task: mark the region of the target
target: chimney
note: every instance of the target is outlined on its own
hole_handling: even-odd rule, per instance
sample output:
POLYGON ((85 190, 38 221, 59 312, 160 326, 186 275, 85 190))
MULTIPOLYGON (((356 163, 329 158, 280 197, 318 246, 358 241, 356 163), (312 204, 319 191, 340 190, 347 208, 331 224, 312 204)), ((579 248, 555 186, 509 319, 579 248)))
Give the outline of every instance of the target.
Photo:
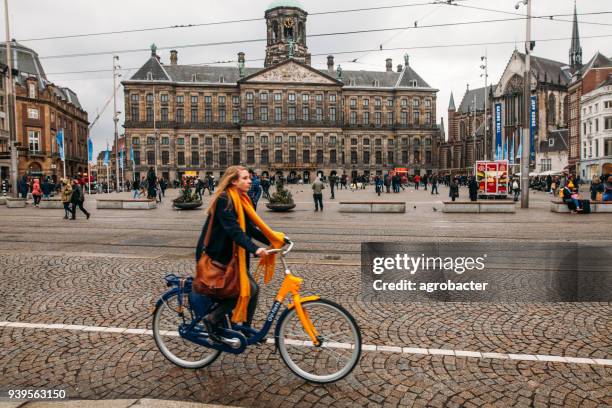
POLYGON ((392 72, 392 60, 391 58, 387 58, 386 61, 386 71, 388 72, 392 72))
POLYGON ((176 50, 171 50, 170 53, 170 60, 171 66, 176 66, 178 61, 178 59, 177 54, 178 54, 176 50))
POLYGON ((397 71, 398 73, 403 71, 403 67, 402 64, 398 64, 397 67, 397 71))
POLYGON ((327 68, 329 72, 333 72, 334 70, 334 56, 332 55, 328 55, 327 58, 327 68))
POLYGON ((244 64, 245 62, 245 53, 243 52, 239 52, 238 55, 238 63, 240 64, 244 64))

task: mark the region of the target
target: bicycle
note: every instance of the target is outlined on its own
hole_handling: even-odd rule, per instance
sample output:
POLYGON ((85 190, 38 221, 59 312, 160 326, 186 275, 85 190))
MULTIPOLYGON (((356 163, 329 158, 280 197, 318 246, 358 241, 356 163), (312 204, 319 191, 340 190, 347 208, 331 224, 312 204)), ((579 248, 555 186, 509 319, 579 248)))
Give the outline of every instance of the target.
POLYGON ((315 296, 301 297, 299 293, 303 279, 292 274, 285 261, 285 257, 292 249, 294 244, 286 238, 287 249, 280 248, 267 251, 279 254, 285 276, 262 328, 258 330, 238 324, 231 323, 227 315, 224 326, 215 333, 217 341, 210 338, 202 319, 216 304, 209 298, 192 291, 192 277, 181 278, 173 274, 166 275, 164 279, 170 289, 159 297, 153 311, 153 332, 155 343, 166 358, 179 367, 193 369, 203 368, 213 363, 222 352, 242 354, 249 346, 264 342, 286 297, 291 294, 292 299, 280 316, 274 331, 274 344, 288 368, 299 377, 314 383, 330 383, 342 379, 352 371, 359 361, 362 349, 360 329, 351 314, 338 304, 315 296))

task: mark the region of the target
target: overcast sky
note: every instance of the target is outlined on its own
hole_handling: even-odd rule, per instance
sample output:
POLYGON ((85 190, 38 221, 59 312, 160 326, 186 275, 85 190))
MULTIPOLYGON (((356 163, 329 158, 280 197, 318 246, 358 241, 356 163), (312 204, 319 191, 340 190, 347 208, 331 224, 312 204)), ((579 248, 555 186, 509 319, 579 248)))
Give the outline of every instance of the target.
MULTIPOLYGON (((112 93, 112 72, 60 74, 66 72, 112 68, 112 55, 71 58, 44 58, 66 54, 148 48, 152 42, 159 47, 259 38, 265 38, 265 24, 263 20, 214 26, 176 29, 69 39, 26 41, 34 38, 241 19, 262 18, 270 0, 177 0, 173 1, 129 0, 9 0, 12 37, 37 51, 49 79, 59 85, 69 87, 75 91, 92 121, 112 93)), ((502 22, 308 38, 307 44, 311 53, 324 55, 313 57, 312 65, 318 69, 326 66, 326 55, 346 51, 378 48, 382 43, 384 51, 336 55, 336 63, 349 70, 385 70, 385 58, 392 58, 394 67, 403 61, 403 53, 410 54, 410 65, 433 87, 438 89, 437 116, 446 118, 449 97, 452 90, 458 107, 468 83, 471 88, 484 86, 484 79, 480 77, 480 57, 487 52, 489 63, 489 82, 497 82, 515 46, 522 51, 525 34, 525 20, 502 22), (507 41, 511 44, 395 50, 386 49, 489 42, 507 41), (349 62, 358 57, 358 63, 349 62)), ((428 5, 370 11, 308 16, 307 34, 412 26, 459 22, 518 17, 510 15, 443 4, 428 5)), ((247 66, 262 66, 265 52, 265 42, 178 49, 179 64, 195 64, 216 61, 235 60, 239 50, 246 53, 247 66)), ((598 50, 612 57, 612 14, 578 16, 584 63, 598 50), (606 38, 585 38, 596 35, 611 35, 606 38), (604 23, 599 25, 585 22, 604 23)), ((424 3, 429 0, 383 0, 374 2, 365 0, 301 0, 304 9, 309 13, 377 6, 424 3)), ((571 37, 571 16, 559 17, 570 22, 533 19, 532 36, 534 40, 571 37)), ((105 148, 107 139, 112 145, 113 134, 112 104, 91 131, 96 152, 105 148)), ((535 55, 567 63, 570 39, 538 43, 534 51, 535 55)), ((572 14, 574 0, 533 0, 533 15, 572 14)), ((525 11, 525 5, 515 11, 515 0, 462 0, 459 4, 513 13, 525 11)), ((578 13, 612 11, 612 0, 577 0, 578 13)), ((149 58, 149 51, 119 53, 122 68, 138 68, 149 58)), ((169 63, 169 50, 159 50, 163 63, 169 63)), ((119 110, 124 112, 122 90, 118 99, 119 110)), ((134 73, 135 69, 124 73, 125 78, 134 73)))

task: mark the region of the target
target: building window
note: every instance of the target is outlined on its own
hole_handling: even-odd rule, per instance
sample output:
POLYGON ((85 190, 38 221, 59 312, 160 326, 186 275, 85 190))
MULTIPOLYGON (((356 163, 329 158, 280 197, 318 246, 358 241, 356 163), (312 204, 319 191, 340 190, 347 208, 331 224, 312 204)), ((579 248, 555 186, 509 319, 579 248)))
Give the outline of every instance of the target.
POLYGON ((248 149, 247 152, 247 164, 254 164, 255 162, 254 150, 252 149, 248 149))
POLYGON ((165 136, 163 138, 162 136, 161 143, 163 145, 169 145, 169 137, 165 136))
POLYGON ((239 110, 235 109, 233 109, 232 112, 232 121, 235 125, 236 124, 240 122, 240 117, 239 110))
POLYGON ((212 146, 212 139, 211 137, 207 137, 206 139, 205 137, 205 145, 210 146, 212 146))
POLYGON ((401 111, 400 114, 400 123, 403 125, 407 125, 408 121, 407 116, 407 111, 401 111))
POLYGON ((405 165, 406 164, 408 163, 408 151, 404 150, 402 152, 402 159, 401 163, 405 165))
POLYGON ((160 95, 160 102, 163 103, 168 103, 168 94, 162 93, 160 95))
POLYGON ((282 100, 282 94, 280 93, 274 93, 274 102, 276 103, 280 103, 282 100))
POLYGON ((330 137, 329 143, 331 146, 335 146, 337 142, 337 137, 335 135, 333 135, 331 136, 330 137))
POLYGON ((262 151, 261 149, 260 163, 263 164, 268 164, 269 160, 269 150, 267 149, 263 149, 262 151))
POLYGON ((432 157, 432 152, 430 150, 426 150, 425 153, 425 163, 430 165, 432 157))
POLYGON ((39 119, 39 112, 38 108, 28 108, 28 118, 31 119, 39 119))
POLYGON ((247 92, 246 95, 246 99, 247 103, 252 103, 254 99, 254 94, 251 92, 247 92))
POLYGON ((211 151, 206 151, 205 154, 205 165, 209 167, 211 167, 214 165, 213 160, 213 152, 211 151))
POLYGON ((394 152, 390 150, 387 153, 387 160, 388 164, 393 164, 394 162, 394 152))
POLYGON ((197 150, 193 150, 191 153, 191 165, 194 166, 199 166, 199 153, 197 150))
MULTIPOLYGON (((362 116, 363 121, 363 125, 369 125, 369 112, 363 112, 363 118, 362 116)), ((353 113, 352 111, 351 113, 353 113)))
POLYGON ((331 149, 329 153, 329 158, 330 164, 336 164, 337 162, 337 153, 335 149, 331 149))
POLYGON ((336 94, 331 94, 330 93, 329 98, 330 103, 336 103, 337 99, 337 98, 336 94))
POLYGON ((336 107, 330 107, 329 112, 329 116, 330 122, 334 123, 336 120, 336 107))
POLYGON ((431 108, 431 99, 425 99, 425 107, 427 108, 431 108))
POLYGON ((274 119, 277 123, 282 121, 282 107, 278 106, 274 108, 274 115, 275 113, 274 119))
POLYGON ((266 92, 260 92, 260 101, 263 102, 267 102, 268 100, 268 93, 266 92))
POLYGON ((414 98, 413 101, 413 108, 419 108, 419 100, 418 98, 414 98))
POLYGON ((205 109, 205 118, 204 116, 205 123, 211 123, 212 121, 212 111, 210 108, 206 108, 208 109, 205 109))
POLYGON ((290 149, 289 152, 289 163, 292 164, 296 164, 297 162, 296 154, 296 150, 294 149, 290 149))
POLYGON ((155 151, 151 150, 146 152, 147 156, 147 165, 155 165, 155 151))
POLYGON ((316 136, 316 144, 318 145, 322 145, 323 143, 323 136, 316 136))
POLYGON ((322 103, 323 99, 323 94, 317 94, 316 93, 315 98, 316 103, 322 103))
POLYGON ((219 111, 219 115, 218 122, 221 123, 225 123, 226 121, 226 110, 224 109, 220 109, 219 111))
POLYGON ((176 121, 179 123, 183 123, 184 121, 184 112, 183 108, 178 108, 176 111, 176 121))
POLYGON ((40 151, 40 131, 30 130, 28 132, 29 150, 33 152, 37 152, 40 151))
POLYGON ((363 163, 366 164, 370 164, 370 152, 368 151, 364 151, 363 154, 363 163))
POLYGON ((394 117, 393 112, 387 112, 387 123, 389 126, 393 125, 393 121, 394 117))
POLYGON ((28 86, 28 97, 32 99, 35 99, 36 97, 36 84, 32 83, 31 82, 28 86))
POLYGON ((131 120, 134 121, 139 121, 140 119, 139 114, 139 110, 138 106, 132 106, 131 109, 131 120))
POLYGON ((146 110, 146 121, 148 122, 152 122, 154 121, 153 112, 153 108, 151 107, 147 107, 146 110))
POLYGON ((375 111, 375 125, 378 126, 382 125, 382 112, 377 111, 376 113, 375 111))
POLYGON ((323 118, 323 109, 321 107, 317 107, 316 110, 316 121, 318 122, 322 122, 323 118))
POLYGON ((310 163, 310 150, 303 150, 302 161, 304 163, 310 163))
POLYGON ((194 123, 198 122, 198 111, 196 107, 195 109, 191 109, 191 122, 194 123))
POLYGON ((379 98, 375 98, 375 107, 376 109, 380 109, 382 106, 382 100, 379 98))
POLYGON ((380 165, 382 164, 382 152, 379 150, 378 149, 375 153, 375 164, 380 165))
POLYGON ((296 94, 294 93, 289 93, 288 96, 288 102, 291 103, 295 103, 296 101, 296 94))
POLYGON ((191 95, 190 99, 191 101, 191 105, 193 106, 198 104, 198 95, 191 95))
POLYGON ((275 137, 275 144, 282 144, 282 136, 278 135, 276 136, 275 137))
POLYGON ((219 154, 219 165, 222 166, 227 166, 227 152, 225 151, 220 151, 219 154))
POLYGON ((177 95, 176 98, 176 103, 180 105, 184 104, 184 96, 182 95, 177 95))
POLYGON ((379 137, 378 139, 375 139, 375 145, 378 146, 382 146, 382 141, 379 137))
POLYGON ((413 114, 413 124, 417 126, 418 126, 420 122, 419 117, 419 113, 418 111, 414 111, 413 114))
POLYGON ((233 151, 232 154, 232 164, 235 165, 240 165, 241 160, 241 156, 240 151, 233 151))
POLYGON ((282 150, 278 149, 276 149, 274 159, 276 163, 281 163, 283 162, 282 157, 282 150))
POLYGON ((132 144, 135 145, 140 145, 140 139, 137 137, 133 137, 132 140, 132 144))
POLYGON ((612 138, 606 138, 608 139, 604 139, 604 155, 607 156, 612 156, 612 138))
POLYGON ((309 121, 309 108, 307 107, 303 107, 302 110, 302 120, 305 122, 309 121))
POLYGON ((167 122, 168 120, 168 108, 161 108, 161 121, 163 122, 167 122))
POLYGON ((266 135, 262 135, 260 139, 260 143, 263 144, 268 144, 268 136, 266 135))
POLYGON ((147 145, 155 145, 155 138, 153 137, 147 137, 147 145))
POLYGON ((249 146, 250 145, 254 144, 254 136, 247 136, 246 138, 246 142, 249 146))
POLYGON ((193 137, 192 139, 191 137, 191 145, 193 146, 197 146, 199 143, 199 139, 197 137, 193 137))
POLYGON ((232 95, 232 104, 235 105, 239 105, 240 103, 240 97, 238 95, 234 95, 233 97, 232 95))
POLYGON ((429 112, 425 112, 425 123, 426 125, 430 125, 431 123, 431 113, 429 112))
POLYGON ((355 98, 351 98, 350 101, 350 107, 351 109, 355 109, 357 106, 357 99, 355 98))
POLYGON ((226 103, 226 97, 222 95, 218 96, 218 105, 220 106, 224 106, 226 103))
POLYGON ((302 103, 304 104, 308 104, 309 102, 309 94, 307 93, 303 93, 302 96, 302 103))
POLYGON ((132 153, 134 154, 133 157, 134 165, 139 165, 141 164, 140 151, 138 150, 136 150, 132 153))
POLYGON ((294 144, 292 145, 296 144, 296 137, 295 135, 291 135, 290 137, 289 135, 289 144, 294 144))
POLYGON ((369 106, 369 100, 368 98, 364 98, 363 101, 363 106, 364 108, 368 108, 369 106))
POLYGON ((363 145, 365 146, 369 146, 370 144, 370 139, 368 138, 364 138, 363 141, 363 145))
POLYGON ((605 117, 604 120, 604 128, 605 130, 609 130, 612 129, 612 116, 610 117, 605 117))
POLYGON ((296 110, 295 106, 289 106, 288 109, 288 121, 291 122, 295 122, 296 118, 296 110))
POLYGON ((253 121, 254 119, 254 107, 252 106, 247 106, 246 119, 248 121, 253 121))
POLYGON ((350 156, 351 164, 357 164, 357 151, 355 150, 351 150, 350 152, 350 156))
POLYGON ((324 157, 323 150, 317 150, 316 153, 316 163, 319 164, 323 164, 324 160, 323 161, 324 157))
POLYGON ((351 111, 350 113, 349 120, 349 124, 351 125, 355 125, 357 122, 357 112, 355 111, 351 111))

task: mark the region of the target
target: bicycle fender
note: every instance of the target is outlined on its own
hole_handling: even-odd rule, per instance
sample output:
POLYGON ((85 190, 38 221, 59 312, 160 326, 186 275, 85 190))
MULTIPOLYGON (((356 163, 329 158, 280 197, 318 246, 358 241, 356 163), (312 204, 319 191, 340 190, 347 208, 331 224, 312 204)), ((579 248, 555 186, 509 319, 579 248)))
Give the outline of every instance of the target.
MULTIPOLYGON (((274 353, 278 352, 278 340, 280 329, 280 324, 276 323, 274 336, 275 340, 275 348, 274 353)), ((281 322, 286 316, 294 307, 294 303, 290 303, 280 316, 277 322, 281 322)), ((312 301, 319 300, 321 296, 314 295, 310 296, 307 296, 301 299, 301 303, 304 303, 312 301)))
POLYGON ((180 288, 173 288, 163 293, 157 300, 155 304, 155 307, 151 309, 151 314, 153 314, 156 309, 166 300, 171 296, 180 292, 180 288))

